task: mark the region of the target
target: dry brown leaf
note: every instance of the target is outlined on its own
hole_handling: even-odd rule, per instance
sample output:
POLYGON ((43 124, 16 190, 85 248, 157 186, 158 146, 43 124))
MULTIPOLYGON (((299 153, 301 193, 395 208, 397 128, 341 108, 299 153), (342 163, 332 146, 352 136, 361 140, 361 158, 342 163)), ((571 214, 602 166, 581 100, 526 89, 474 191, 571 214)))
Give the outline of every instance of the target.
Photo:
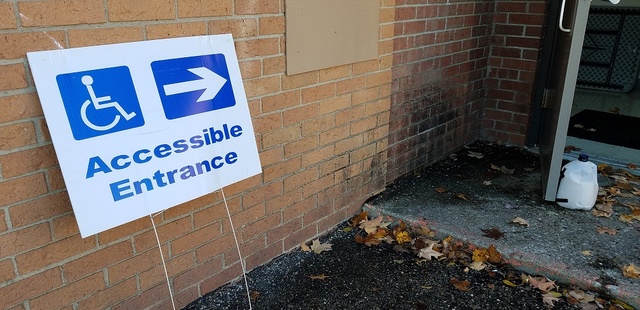
POLYGON ((494 239, 497 240, 498 240, 504 236, 504 233, 497 228, 494 227, 490 229, 480 229, 484 232, 483 236, 489 237, 494 239))
POLYGON ((546 294, 542 294, 543 300, 544 303, 552 307, 554 306, 554 302, 558 301, 561 299, 557 297, 555 297, 551 294, 547 293, 546 294))
POLYGON ((638 168, 638 166, 636 164, 632 163, 628 163, 627 166, 627 168, 631 169, 635 169, 634 170, 638 168))
POLYGON ((516 217, 510 222, 513 223, 528 227, 529 225, 529 223, 524 219, 520 217, 516 217))
POLYGON ((395 234, 395 238, 397 243, 400 244, 406 243, 411 241, 412 239, 408 232, 406 231, 402 231, 395 234))
POLYGON ((632 223, 634 220, 639 221, 640 221, 640 209, 635 209, 629 214, 623 214, 619 216, 619 219, 624 222, 628 223, 632 223))
POLYGON ((631 263, 632 264, 627 265, 622 268, 623 272, 623 276, 631 278, 636 278, 636 279, 640 278, 640 270, 638 267, 631 263))
POLYGON ((307 252, 311 251, 311 248, 305 243, 301 243, 301 245, 300 246, 302 251, 307 252))
POLYGON ((485 180, 484 182, 483 180, 483 185, 489 186, 492 185, 492 181, 490 180, 485 180))
POLYGON ((419 257, 424 258, 429 260, 433 258, 437 258, 443 255, 443 254, 433 249, 434 245, 435 245, 439 242, 430 240, 424 240, 428 243, 427 246, 421 249, 420 250, 418 254, 419 257))
POLYGON ((491 164, 491 169, 501 171, 502 173, 509 174, 513 174, 515 170, 516 169, 510 169, 505 166, 498 167, 497 165, 491 164))
POLYGON ((614 114, 619 114, 620 112, 620 108, 618 107, 612 107, 614 108, 610 108, 609 111, 610 112, 614 114))
POLYGON ((460 199, 467 200, 466 196, 464 196, 466 195, 462 193, 458 193, 457 195, 456 193, 456 197, 460 199))
POLYGON ((363 221, 369 220, 368 219, 368 213, 365 211, 362 212, 351 218, 350 223, 349 221, 350 226, 354 226, 353 227, 357 226, 363 221))
POLYGON ((450 281, 451 284, 457 289, 461 291, 468 291, 470 287, 470 282, 466 280, 459 280, 455 278, 451 278, 450 281))
POLYGON ((435 191, 439 193, 445 193, 449 190, 443 187, 438 187, 434 189, 436 190, 435 191))
POLYGON ((493 244, 491 244, 488 249, 488 262, 495 264, 497 264, 501 263, 503 259, 500 253, 498 252, 493 244))
POLYGON ((328 243, 322 243, 318 240, 320 239, 317 239, 313 241, 311 245, 311 249, 314 253, 319 254, 323 252, 323 251, 327 251, 331 250, 332 244, 328 243))
POLYGON ((319 274, 321 275, 313 275, 308 277, 315 280, 324 280, 329 277, 330 276, 328 276, 324 274, 319 274))
POLYGON ((592 253, 588 250, 584 250, 580 252, 582 253, 581 254, 585 255, 586 256, 590 256, 591 254, 592 253))
POLYGON ((528 281, 532 286, 536 288, 545 293, 550 291, 555 287, 556 287, 555 281, 551 281, 545 277, 533 277, 529 276, 528 281))
POLYGON ((485 269, 487 265, 483 262, 479 261, 475 261, 469 264, 469 268, 470 268, 474 270, 479 271, 485 269))
POLYGON ((596 229, 599 235, 600 234, 606 234, 604 233, 611 235, 616 235, 617 233, 617 229, 605 227, 597 227, 596 229))
POLYGON ((480 159, 484 158, 484 155, 483 154, 478 152, 468 151, 468 152, 467 156, 480 159))
POLYGON ((429 227, 425 226, 420 226, 419 228, 415 229, 414 230, 415 233, 419 235, 428 237, 432 238, 436 235, 435 231, 432 231, 429 227))
POLYGON ((260 293, 260 292, 254 290, 253 292, 252 290, 250 296, 252 300, 256 300, 259 297, 260 293))
POLYGON ((488 250, 484 248, 478 248, 473 251, 472 260, 474 262, 485 262, 487 261, 489 257, 488 250))
POLYGON ((366 220, 361 222, 358 227, 365 230, 368 234, 374 232, 379 228, 383 228, 387 227, 391 223, 387 222, 383 222, 383 216, 379 216, 375 218, 370 220, 366 220))

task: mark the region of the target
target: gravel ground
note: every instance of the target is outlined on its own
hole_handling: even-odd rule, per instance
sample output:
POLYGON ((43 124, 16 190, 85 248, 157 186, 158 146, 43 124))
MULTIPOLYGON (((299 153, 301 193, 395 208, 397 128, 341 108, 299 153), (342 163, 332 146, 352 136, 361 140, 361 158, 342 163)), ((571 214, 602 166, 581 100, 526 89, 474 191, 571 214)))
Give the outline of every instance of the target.
MULTIPOLYGON (((332 250, 318 254, 297 250, 279 257, 271 262, 248 273, 253 309, 547 309, 540 291, 529 285, 511 287, 502 282, 509 277, 515 284, 520 275, 508 266, 496 267, 494 272, 469 270, 465 271, 465 267, 435 260, 423 261, 414 254, 395 251, 392 244, 382 244, 370 247, 354 242, 356 230, 348 232, 341 231, 348 224, 344 223, 319 241, 332 244, 332 250), (457 290, 451 282, 451 278, 471 283, 468 291, 457 290), (315 279, 311 276, 327 276, 323 279, 315 279)), ((212 292, 193 302, 183 309, 195 310, 210 309, 250 309, 243 280, 238 281, 212 292)), ((580 309, 560 299, 553 309, 580 309)))

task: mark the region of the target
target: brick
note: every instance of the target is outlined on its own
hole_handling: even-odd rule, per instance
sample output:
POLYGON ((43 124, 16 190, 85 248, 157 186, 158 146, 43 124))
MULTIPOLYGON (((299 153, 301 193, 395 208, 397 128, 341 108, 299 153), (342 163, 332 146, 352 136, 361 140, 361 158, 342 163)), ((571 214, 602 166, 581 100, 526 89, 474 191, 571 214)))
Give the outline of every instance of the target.
MULTIPOLYGON (((18 304, 51 290, 51 289, 59 287, 63 284, 61 272, 57 267, 28 277, 0 288, 0 304, 5 308, 18 304)), ((44 308, 49 309, 49 306, 44 308)))
POLYGON ((105 288, 91 295, 87 298, 81 301, 78 306, 78 309, 106 309, 120 301, 133 296, 137 293, 137 286, 135 277, 105 288))
POLYGON ((153 288, 148 290, 143 291, 136 295, 128 299, 122 301, 115 305, 110 308, 116 310, 143 309, 148 309, 152 306, 158 304, 162 301, 168 298, 168 289, 166 284, 159 284, 153 288))
POLYGON ((6 90, 10 90, 19 89, 27 87, 27 80, 23 62, 18 64, 0 65, 0 70, 3 74, 3 78, 0 81, 0 91, 6 90))
MULTIPOLYGON (((249 191, 243 195, 242 200, 243 209, 257 205, 269 199, 277 196, 282 193, 282 186, 283 186, 281 181, 275 181, 249 191)), ((294 163, 288 166, 288 170, 298 169, 295 167, 300 167, 300 162, 295 163, 295 160, 289 161, 294 163)))
MULTIPOLYGON (((40 147, 34 148, 12 153, 6 155, 0 156, 0 165, 2 168, 3 177, 8 178, 17 176, 28 173, 34 172, 42 169, 46 169, 58 165, 58 162, 52 144, 40 147)), ((2 127, 0 127, 0 138, 2 135, 2 127)), ((36 141, 30 142, 35 143, 36 141)))
POLYGON ((319 140, 320 145, 326 145, 347 137, 349 134, 349 125, 347 124, 330 130, 325 132, 320 133, 319 140))
POLYGON ((339 154, 352 150, 357 147, 363 144, 363 135, 359 134, 359 135, 346 139, 336 142, 335 149, 336 154, 339 154))
MULTIPOLYGON (((299 171, 302 165, 300 156, 295 158, 289 159, 285 161, 279 162, 269 166, 264 167, 263 169, 264 181, 270 181, 278 179, 283 176, 299 171)), ((252 204, 247 205, 252 207, 252 204)), ((244 205, 244 199, 243 202, 244 205)))
POLYGON ((345 65, 323 69, 319 71, 319 81, 324 82, 332 80, 335 80, 348 77, 351 75, 351 64, 345 65))
POLYGON ((9 209, 9 214, 11 221, 13 227, 19 227, 28 225, 70 212, 72 211, 69 198, 66 192, 62 192, 51 195, 44 196, 40 198, 23 203, 10 208, 9 209))
POLYGON ((248 61, 245 61, 239 62, 240 69, 240 73, 243 79, 252 79, 261 76, 261 61, 259 60, 252 60, 248 61))
POLYGON ((23 122, 4 126, 0 126, 0 150, 7 150, 15 148, 29 145, 33 144, 37 142, 35 134, 35 129, 32 122, 23 122))
POLYGON ((12 259, 6 259, 1 261, 0 262, 0 283, 5 283, 12 279, 16 277, 13 264, 11 260, 12 259))
MULTIPOLYGON (((7 230, 8 228, 8 226, 5 217, 5 211, 4 209, 0 209, 0 232, 3 232, 7 230)), ((0 282, 2 282, 1 280, 0 282)))
POLYGON ((81 280, 64 286, 60 288, 30 301, 30 306, 35 309, 43 309, 47 308, 52 309, 57 309, 72 304, 76 301, 93 294, 97 292, 105 287, 103 275, 101 272, 81 280))
POLYGON ((255 18, 242 18, 238 19, 213 20, 209 22, 209 30, 211 34, 220 34, 231 33, 234 38, 248 37, 252 37, 258 35, 258 20, 255 18))
POLYGON ((337 125, 341 125, 347 123, 353 122, 364 117, 365 115, 365 106, 361 105, 361 106, 352 107, 348 109, 343 110, 336 112, 336 123, 337 125))
POLYGON ((75 216, 71 213, 68 214, 54 219, 53 218, 52 225, 55 240, 60 240, 76 235, 80 234, 80 233, 75 216))
POLYGON ((0 98, 0 123, 18 120, 33 117, 42 116, 43 112, 36 93, 29 93, 27 94, 22 94, 0 98))
MULTIPOLYGON (((194 253, 187 253, 189 254, 182 255, 166 261, 167 274, 171 277, 186 271, 194 267, 195 265, 195 257, 194 253)), ((153 268, 144 272, 140 273, 139 277, 140 279, 140 287, 142 291, 151 288, 160 283, 166 283, 164 268, 160 263, 153 268)))
POLYGON ((337 82, 336 87, 337 94, 339 95, 355 91, 364 88, 366 84, 366 78, 367 77, 363 76, 361 77, 353 78, 346 80, 337 82))
POLYGON ((283 212, 283 222, 287 222, 291 220, 299 217, 303 214, 308 210, 314 208, 317 202, 315 197, 302 197, 302 199, 299 199, 298 202, 289 207, 283 209, 282 214, 283 212))
POLYGON ((264 167, 279 162, 284 158, 283 155, 283 148, 281 147, 278 147, 267 150, 261 151, 259 155, 261 164, 264 167))
POLYGON ((292 220, 272 229, 267 232, 267 244, 271 244, 284 239, 292 232, 302 229, 302 219, 303 218, 299 217, 292 220))
MULTIPOLYGON (((215 279, 220 278, 220 272, 222 269, 222 260, 220 256, 218 256, 210 260, 202 263, 202 264, 184 273, 174 277, 173 282, 174 288, 176 291, 180 291, 187 287, 191 286, 195 283, 201 283, 201 287, 204 286, 203 280, 213 278, 215 279)), ((226 280, 223 284, 238 276, 243 272, 239 269, 239 273, 235 274, 231 279, 226 280)), ((125 308, 128 309, 142 309, 142 307, 137 308, 125 308)), ((209 290, 202 288, 203 291, 208 292, 209 290)))
MULTIPOLYGON (((285 208, 288 207, 301 200, 301 189, 293 187, 287 191, 286 186, 286 178, 285 180, 285 190, 283 194, 277 196, 267 200, 265 203, 266 213, 271 214, 275 212, 279 212, 285 208)), ((313 179, 317 178, 317 168, 310 168, 294 175, 288 178, 301 175, 304 176, 314 176, 313 179), (315 172, 315 177, 313 173, 308 173, 308 171, 315 172)), ((300 186, 302 182, 306 182, 306 179, 300 179, 303 181, 293 184, 300 186)))
POLYGON ((318 135, 309 136, 296 141, 291 142, 284 146, 285 158, 290 158, 306 152, 317 148, 318 144, 318 135))
POLYGON ((45 246, 29 252, 20 255, 16 257, 16 262, 20 273, 23 274, 35 271, 68 258, 78 255, 95 247, 95 239, 90 237, 83 239, 78 235, 52 243, 45 246))
POLYGON ((65 188, 66 186, 64 182, 63 177, 61 171, 59 167, 55 167, 48 169, 46 175, 47 182, 49 185, 49 190, 52 191, 57 191, 65 188))
POLYGON ((206 244, 210 240, 215 240, 221 236, 221 225, 218 223, 213 223, 213 224, 202 227, 176 239, 171 241, 171 245, 172 255, 176 256, 185 253, 190 250, 199 245, 206 244))
POLYGON ((247 97, 250 98, 269 94, 278 92, 280 89, 280 78, 277 76, 269 76, 267 77, 256 78, 252 79, 243 81, 247 97))
POLYGON ((147 39, 158 39, 180 37, 190 36, 207 35, 207 24, 204 22, 192 22, 190 23, 181 23, 159 24, 146 25, 145 28, 147 36, 147 39))
POLYGON ((295 232, 291 232, 284 240, 284 249, 291 249, 298 246, 303 242, 310 240, 313 237, 317 236, 318 232, 316 225, 309 225, 300 230, 295 232))
POLYGON ((291 109, 287 110, 283 112, 283 125, 288 126, 292 124, 301 122, 305 120, 311 119, 318 116, 318 106, 317 102, 316 104, 309 104, 291 109))
POLYGON ((121 225, 116 228, 105 231, 98 234, 99 245, 105 245, 124 238, 132 238, 130 236, 142 231, 147 231, 151 229, 152 225, 148 217, 144 217, 134 221, 121 225))
POLYGON ((263 65, 263 73, 264 75, 268 75, 280 73, 284 73, 286 68, 285 57, 286 56, 279 56, 275 57, 265 58, 262 59, 263 65))
POLYGON ((132 257, 108 267, 108 277, 109 283, 117 283, 130 278, 136 278, 136 274, 143 272, 152 268, 156 265, 161 263, 161 258, 157 248, 140 253, 137 253, 132 257))
POLYGON ((252 0, 235 0, 235 14, 240 15, 268 14, 280 13, 280 5, 278 0, 258 0, 260 1, 252 0))
POLYGON ((366 87, 370 87, 382 85, 391 83, 392 75, 391 76, 391 71, 381 71, 383 72, 374 73, 366 76, 366 87))
MULTIPOLYGON (((161 244, 171 241, 192 231, 193 226, 190 216, 163 223, 154 218, 156 225, 157 234, 161 244)), ((157 247, 157 239, 154 231, 150 231, 134 236, 134 245, 136 252, 140 252, 157 247)))
POLYGON ((282 75, 282 86, 283 90, 288 90, 318 83, 319 80, 317 71, 311 71, 313 72, 302 73, 294 75, 282 75))
POLYGON ((140 1, 116 0, 107 0, 109 19, 110 22, 124 21, 136 21, 159 20, 175 19, 175 5, 174 1, 170 0, 140 1))
POLYGON ((48 223, 44 223, 37 225, 28 227, 23 229, 15 230, 9 233, 0 236, 0 242, 4 245, 0 249, 0 257, 7 257, 33 249, 44 245, 51 241, 52 237, 51 236, 50 228, 48 223))
POLYGON ((302 99, 303 103, 308 103, 313 102, 331 97, 336 95, 336 83, 331 83, 303 89, 302 92, 302 99))
POLYGON ((301 103, 301 93, 299 90, 290 91, 281 93, 274 95, 261 98, 262 112, 267 113, 288 108, 296 106, 301 103))
POLYGON ((358 105, 363 103, 372 101, 378 98, 378 87, 374 87, 370 88, 364 89, 354 92, 352 95, 352 105, 358 105))
POLYGON ((102 28, 82 29, 72 29, 68 30, 69 47, 81 47, 93 45, 98 45, 140 41, 144 39, 143 35, 144 29, 140 27, 131 26, 133 27, 102 28))
POLYGON ((39 119, 38 122, 40 129, 41 133, 39 134, 41 135, 44 142, 52 142, 49 130, 45 120, 43 119, 39 119))
POLYGON ((199 262, 206 262, 232 248, 235 248, 235 241, 232 233, 228 233, 220 237, 199 247, 195 249, 196 261, 199 262))
POLYGON ((331 114, 326 114, 320 116, 313 119, 307 120, 302 123, 302 133, 303 137, 313 136, 315 137, 318 133, 323 132, 335 127, 335 115, 331 114))
POLYGON ((368 72, 377 71, 379 67, 378 65, 378 61, 379 60, 376 59, 372 60, 354 63, 352 69, 352 74, 357 75, 363 74, 368 72))
POLYGON ((252 240, 255 236, 263 234, 273 227, 278 227, 281 223, 281 215, 279 211, 277 213, 269 215, 251 224, 244 226, 241 230, 241 240, 252 240))
MULTIPOLYGON (((288 142, 295 141, 301 137, 301 128, 298 124, 297 126, 290 126, 266 133, 262 134, 262 148, 267 149, 273 147, 273 146, 282 145, 288 142)), ((0 182, 0 189, 2 185, 0 182)))
POLYGON ((227 203, 231 206, 235 207, 240 210, 239 204, 241 203, 234 196, 238 195, 243 192, 262 184, 262 178, 259 174, 254 176, 250 177, 232 184, 220 190, 226 192, 226 196, 231 198, 227 198, 227 203), (232 204, 238 204, 236 205, 232 204))
POLYGON ((256 253, 250 255, 245 258, 246 264, 246 268, 250 270, 256 267, 268 262, 274 257, 276 257, 283 253, 282 243, 278 242, 270 245, 256 253))
POLYGON ((46 50, 61 49, 66 46, 65 36, 63 31, 48 31, 46 32, 39 31, 35 32, 30 32, 10 33, 0 34, 0 59, 16 59, 25 57, 27 52, 41 51, 46 50))
POLYGON ((280 46, 278 38, 260 38, 256 39, 252 39, 243 41, 236 41, 235 43, 237 55, 239 59, 254 57, 275 55, 280 53, 280 46))
POLYGON ((354 122, 350 124, 350 134, 352 135, 364 132, 371 129, 375 128, 377 124, 377 118, 378 117, 374 116, 363 120, 357 121, 354 122))
POLYGON ((0 192, 4 194, 0 196, 0 206, 7 205, 39 196, 47 192, 47 187, 43 173, 40 173, 0 182, 0 192))
POLYGON ((260 17, 259 22, 259 35, 281 34, 285 34, 285 20, 284 16, 269 16, 267 17, 260 17))
POLYGON ((212 0, 208 1, 192 0, 178 0, 178 12, 179 18, 192 17, 203 17, 224 16, 228 16, 232 14, 233 2, 232 0, 212 0))
POLYGON ((87 24, 94 24, 106 22, 104 5, 102 0, 72 0, 68 1, 21 1, 17 3, 21 18, 21 25, 24 27, 40 27, 87 24))
POLYGON ((77 258, 63 265, 63 270, 66 281, 72 282, 89 275, 96 273, 110 266, 129 258, 133 255, 133 249, 130 241, 127 240, 104 248, 79 258, 77 258))
POLYGON ((335 97, 324 100, 319 103, 319 114, 322 115, 326 114, 347 108, 351 105, 351 95, 349 94, 339 96, 335 97))
POLYGON ((17 26, 15 14, 13 7, 13 3, 9 2, 0 2, 0 29, 15 29, 17 26))

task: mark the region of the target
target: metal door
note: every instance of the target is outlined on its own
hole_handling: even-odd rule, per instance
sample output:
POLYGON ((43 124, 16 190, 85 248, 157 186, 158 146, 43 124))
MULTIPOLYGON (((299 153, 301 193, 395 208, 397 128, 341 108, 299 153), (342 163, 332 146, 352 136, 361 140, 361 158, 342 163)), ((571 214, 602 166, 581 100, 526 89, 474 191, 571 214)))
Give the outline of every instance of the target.
POLYGON ((554 25, 548 24, 556 31, 548 31, 547 35, 551 34, 553 38, 551 61, 547 83, 544 93, 542 108, 542 125, 539 146, 542 169, 543 197, 548 201, 555 201, 558 186, 563 155, 574 94, 579 64, 589 10, 591 0, 561 0, 559 10, 549 10, 557 12, 559 18, 549 18, 556 21, 554 25))

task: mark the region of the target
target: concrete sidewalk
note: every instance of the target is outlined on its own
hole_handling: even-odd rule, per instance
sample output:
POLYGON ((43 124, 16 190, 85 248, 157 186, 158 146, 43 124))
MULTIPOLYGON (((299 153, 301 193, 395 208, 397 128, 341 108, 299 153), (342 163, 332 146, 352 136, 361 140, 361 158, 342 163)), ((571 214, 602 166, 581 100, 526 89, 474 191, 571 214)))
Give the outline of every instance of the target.
MULTIPOLYGON (((511 265, 531 275, 544 275, 558 282, 571 284, 618 299, 640 310, 640 280, 622 276, 622 267, 631 263, 640 267, 640 226, 636 220, 634 225, 620 221, 619 216, 631 212, 629 207, 624 206, 619 202, 638 203, 640 197, 615 197, 618 202, 613 208, 614 212, 610 217, 596 217, 589 211, 577 211, 566 209, 542 200, 539 162, 536 155, 519 148, 502 146, 479 142, 418 172, 413 176, 390 185, 383 193, 370 199, 363 207, 372 216, 380 214, 416 225, 426 225, 437 232, 440 239, 449 235, 484 248, 493 243, 511 265), (498 228, 505 235, 498 240, 487 237, 482 229, 498 228), (596 231, 599 226, 618 230, 615 235, 600 234, 596 231), (529 227, 509 223, 517 216, 529 222, 529 227)), ((607 176, 599 175, 600 187, 611 187, 615 181, 607 176)))

